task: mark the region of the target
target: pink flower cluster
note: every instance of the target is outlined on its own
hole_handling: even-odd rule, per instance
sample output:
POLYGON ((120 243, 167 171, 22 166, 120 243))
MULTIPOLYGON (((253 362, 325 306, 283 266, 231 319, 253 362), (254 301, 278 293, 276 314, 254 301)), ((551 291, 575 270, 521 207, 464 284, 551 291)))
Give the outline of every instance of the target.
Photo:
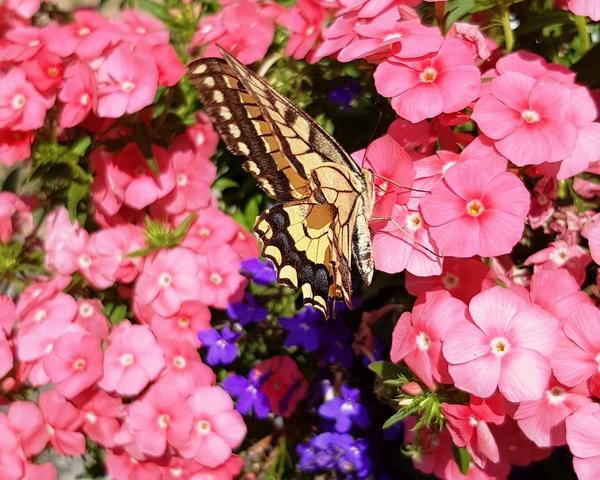
MULTIPOLYGON (((169 32, 161 22, 147 15, 134 10, 124 11, 121 20, 112 21, 92 10, 80 10, 74 13, 74 21, 64 25, 53 23, 40 27, 30 25, 24 20, 0 26, 0 160, 7 166, 28 158, 35 131, 44 126, 48 110, 54 107, 59 110, 59 127, 66 128, 82 125, 94 130, 94 118, 113 119, 138 112, 152 104, 158 87, 175 85, 183 74, 183 67, 169 41, 169 32)), ((39 1, 10 1, 0 7, 14 13, 19 18, 28 20, 39 6, 39 1)))

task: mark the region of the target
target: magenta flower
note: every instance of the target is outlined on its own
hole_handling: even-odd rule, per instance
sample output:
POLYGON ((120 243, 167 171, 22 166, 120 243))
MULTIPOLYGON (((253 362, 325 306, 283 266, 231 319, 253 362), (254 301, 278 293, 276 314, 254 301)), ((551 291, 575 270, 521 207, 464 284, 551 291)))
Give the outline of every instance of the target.
POLYGON ((509 253, 522 236, 525 218, 529 210, 529 193, 521 181, 514 174, 504 171, 497 162, 480 159, 469 159, 452 167, 445 172, 444 180, 437 183, 430 195, 421 200, 421 207, 425 221, 429 224, 431 236, 442 253, 446 255, 469 258, 474 255, 493 256, 509 253))
POLYGON ((0 242, 5 243, 12 241, 23 241, 25 237, 32 233, 34 227, 33 218, 31 212, 31 207, 27 205, 24 201, 12 192, 0 192, 0 242))
POLYGON ((426 294, 424 302, 414 306, 412 312, 404 312, 398 320, 392 334, 392 342, 390 357, 393 362, 404 361, 419 378, 431 389, 435 389, 435 382, 446 383, 452 383, 448 373, 448 365, 441 353, 442 343, 447 333, 462 321, 466 321, 466 305, 445 291, 434 291, 426 294))
POLYGON ((59 207, 52 211, 46 216, 42 229, 42 233, 44 249, 46 254, 45 259, 46 266, 49 270, 53 270, 64 275, 70 275, 79 269, 89 266, 89 258, 86 254, 85 251, 89 236, 86 230, 82 229, 77 221, 72 223, 65 207, 59 207))
MULTIPOLYGON (((145 258, 141 273, 136 282, 134 289, 134 302, 144 305, 151 305, 158 315, 165 316, 174 315, 180 309, 183 302, 193 300, 203 300, 202 293, 204 285, 203 271, 199 264, 198 256, 190 249, 183 247, 178 247, 173 249, 159 251, 145 258)), ((219 263, 226 260, 219 258, 219 263)))
POLYGON ((392 106, 398 115, 414 123, 445 113, 457 112, 463 109, 478 96, 480 87, 480 74, 473 62, 471 51, 462 41, 454 39, 445 39, 437 53, 428 55, 416 60, 401 60, 392 57, 380 64, 377 68, 374 75, 376 89, 382 95, 392 99, 392 106))
POLYGON ((158 339, 171 339, 181 342, 188 342, 193 344, 199 346, 196 334, 200 331, 205 330, 210 328, 211 313, 208 307, 200 301, 184 301, 180 308, 175 314, 168 316, 162 316, 157 314, 151 307, 144 309, 144 313, 142 317, 136 312, 137 317, 147 322, 158 339))
POLYGON ((123 45, 114 49, 103 63, 98 72, 98 103, 97 112, 100 117, 116 118, 139 111, 153 102, 158 83, 158 72, 154 62, 148 62, 148 55, 140 50, 132 50, 128 45, 123 45))
POLYGON ((528 303, 515 293, 500 287, 494 287, 473 297, 469 305, 469 312, 473 321, 465 320, 454 326, 447 334, 444 340, 442 349, 445 359, 450 363, 449 372, 457 388, 481 397, 489 397, 498 389, 507 400, 514 402, 540 399, 546 387, 550 376, 549 356, 553 353, 557 341, 558 321, 551 315, 536 305, 528 303))
POLYGON ((63 104, 60 117, 60 126, 63 128, 70 128, 82 122, 92 110, 96 108, 97 98, 97 89, 95 76, 87 63, 81 62, 77 62, 69 65, 65 72, 65 79, 58 96, 59 99, 63 104))
POLYGON ((165 361, 163 353, 150 329, 144 325, 132 325, 127 322, 122 322, 111 334, 110 343, 104 354, 103 377, 99 383, 100 387, 107 391, 116 393, 123 396, 131 396, 136 395, 142 391, 150 381, 156 379, 165 366, 165 361))
POLYGON ((14 131, 7 129, 0 129, 0 164, 2 164, 9 167, 22 160, 27 159, 30 155, 31 147, 34 137, 34 132, 24 132, 14 131))
POLYGON ((472 117, 484 135, 494 140, 494 147, 503 155, 516 165, 537 165, 543 162, 554 162, 562 160, 572 155, 577 137, 577 131, 569 117, 570 113, 571 96, 570 87, 548 77, 543 77, 537 80, 520 73, 510 71, 495 78, 491 84, 488 94, 479 99, 474 105, 472 117))
POLYGON ((300 0, 295 6, 281 14, 276 21, 290 32, 290 37, 286 45, 285 52, 285 56, 290 56, 297 60, 304 59, 314 47, 321 34, 322 26, 327 16, 327 10, 320 6, 309 0, 300 0))
POLYGON ((43 126, 45 118, 46 112, 50 106, 47 101, 26 78, 24 73, 21 69, 13 68, 0 77, 0 128, 8 128, 19 131, 26 131, 38 129, 43 126))

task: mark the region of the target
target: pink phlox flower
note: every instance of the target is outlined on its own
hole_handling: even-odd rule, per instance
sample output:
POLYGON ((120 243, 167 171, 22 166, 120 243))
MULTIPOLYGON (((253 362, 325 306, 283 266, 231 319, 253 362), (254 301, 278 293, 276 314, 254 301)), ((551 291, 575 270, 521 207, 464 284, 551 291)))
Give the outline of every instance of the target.
POLYGON ((521 402, 513 415, 519 426, 528 438, 541 447, 563 446, 566 442, 566 431, 565 420, 574 412, 591 401, 589 394, 585 385, 580 385, 570 389, 561 384, 551 377, 549 384, 542 397, 538 400, 521 402))
POLYGON ((571 106, 569 118, 571 122, 575 127, 577 131, 577 137, 574 149, 571 154, 561 162, 557 177, 559 180, 571 177, 587 169, 590 164, 600 160, 600 122, 596 121, 598 117, 598 108, 590 92, 586 87, 572 84, 571 89, 571 106))
POLYGON ((414 306, 412 312, 404 312, 397 321, 392 336, 392 343, 390 357, 393 362, 404 361, 415 374, 431 389, 435 389, 435 382, 446 383, 452 383, 448 373, 448 365, 441 354, 442 342, 447 332, 462 320, 466 320, 466 305, 445 291, 435 291, 426 293, 424 302, 414 306))
POLYGON ((504 162, 504 166, 508 164, 507 159, 496 150, 494 146, 494 141, 488 138, 484 135, 480 134, 475 138, 462 150, 461 155, 464 159, 471 158, 486 158, 495 160, 498 164, 504 162))
POLYGON ((553 452, 553 448, 539 447, 527 437, 519 427, 517 422, 507 417, 503 423, 499 425, 490 425, 490 429, 496 441, 500 451, 501 462, 509 465, 526 466, 534 462, 542 460, 550 456, 553 452))
POLYGON ((198 277, 202 285, 201 295, 197 298, 207 305, 222 309, 226 308, 229 304, 242 298, 247 279, 239 273, 240 265, 240 258, 232 248, 228 245, 221 245, 204 254, 198 254, 198 277))
POLYGON ((5 243, 13 241, 23 241, 28 235, 32 233, 34 228, 33 217, 31 211, 31 207, 24 202, 21 198, 11 192, 0 192, 0 242, 5 243))
POLYGON ((189 342, 199 347, 199 342, 197 338, 197 332, 210 328, 211 313, 208 307, 200 301, 191 300, 182 302, 180 309, 175 314, 168 316, 162 316, 158 314, 151 308, 144 308, 140 311, 136 311, 137 318, 148 323, 158 339, 171 339, 181 342, 189 342))
POLYGON ((558 184, 555 178, 544 176, 537 181, 534 187, 530 210, 528 216, 530 226, 534 229, 544 226, 552 216, 554 212, 554 202, 557 198, 558 194, 557 190, 558 184))
POLYGON ((215 383, 215 375, 211 368, 203 363, 198 353, 196 346, 190 342, 186 341, 181 342, 176 340, 168 339, 164 339, 159 342, 165 355, 166 363, 166 367, 162 374, 161 378, 166 381, 184 397, 190 396, 197 388, 211 385, 215 383))
POLYGON ((79 413, 75 406, 67 400, 56 391, 48 391, 41 394, 39 398, 39 404, 44 420, 50 443, 57 452, 63 455, 82 455, 85 451, 85 439, 82 433, 78 431, 82 423, 79 413))
POLYGON ((146 460, 143 458, 136 458, 120 448, 107 450, 105 461, 107 472, 111 479, 118 480, 162 480, 162 474, 160 465, 151 460, 146 460))
POLYGON ((581 232, 581 235, 588 240, 589 249, 591 257, 596 264, 600 264, 600 216, 586 223, 584 227, 581 232))
POLYGON ((463 109, 478 97, 480 85, 480 72, 474 64, 469 48, 458 39, 445 39, 437 52, 415 60, 403 60, 391 58, 378 65, 374 75, 376 89, 381 95, 392 99, 392 106, 398 115, 414 123, 445 113, 457 112, 463 109))
POLYGON ((127 9, 122 12, 121 17, 121 21, 117 24, 123 33, 124 38, 130 38, 134 44, 143 43, 150 45, 167 45, 169 42, 169 31, 165 25, 159 20, 154 17, 139 10, 127 9))
POLYGON ((600 310, 593 305, 583 304, 576 308, 562 325, 557 348, 551 359, 553 371, 558 381, 568 387, 573 387, 586 381, 593 396, 600 396, 600 371, 598 366, 600 358, 600 310))
POLYGON ((534 265, 534 271, 541 270, 554 270, 565 267, 580 285, 585 281, 586 271, 586 267, 592 260, 587 251, 580 246, 574 243, 569 243, 564 240, 559 240, 551 242, 547 248, 538 251, 527 258, 524 263, 527 266, 534 265))
POLYGON ((409 6, 415 6, 420 2, 417 0, 403 0, 399 2, 395 0, 338 0, 342 8, 336 14, 342 15, 351 12, 355 13, 362 18, 372 18, 381 15, 384 11, 398 3, 399 3, 409 6))
POLYGON ((143 390, 150 381, 156 379, 165 366, 164 355, 154 336, 148 327, 144 325, 132 325, 127 322, 123 322, 112 331, 109 345, 104 353, 103 372, 103 377, 99 383, 100 387, 109 392, 114 392, 123 396, 134 396, 143 390))
POLYGON ((19 454, 23 458, 31 458, 38 454, 44 449, 47 444, 49 439, 42 413, 36 404, 30 401, 15 401, 11 402, 7 413, 0 416, 0 428, 2 428, 3 434, 0 440, 0 451, 4 451, 11 450, 19 454))
POLYGON ((46 112, 50 106, 47 101, 25 77, 25 72, 19 68, 12 68, 6 73, 0 76, 0 128, 8 128, 19 131, 26 131, 38 129, 44 125, 46 112))
POLYGON ((3 5, 6 9, 12 12, 17 15, 23 19, 29 19, 40 9, 41 0, 7 0, 3 5))
POLYGON ((394 205, 390 220, 381 226, 382 222, 373 222, 372 229, 372 251, 376 269, 390 273, 395 273, 405 270, 415 275, 427 277, 433 275, 439 275, 442 271, 442 258, 436 245, 431 238, 429 225, 425 222, 419 210, 413 210, 403 205, 394 205))
POLYGON ((276 21, 291 33, 285 48, 285 55, 290 56, 297 60, 304 59, 314 48, 315 44, 321 36, 322 25, 327 17, 327 10, 323 7, 310 0, 300 0, 296 5, 282 13, 276 21))
POLYGON ((600 0, 567 0, 567 7, 569 10, 577 15, 590 17, 593 21, 597 22, 600 21, 600 0))
POLYGON ((497 463, 500 461, 500 457, 499 450, 493 435, 490 430, 488 423, 501 424, 505 418, 499 418, 492 411, 490 415, 482 415, 483 409, 479 408, 476 413, 469 405, 454 405, 442 402, 441 409, 447 421, 447 428, 456 446, 466 448, 474 462, 481 468, 485 468, 488 462, 497 463))
POLYGON ((115 45, 121 40, 122 36, 117 26, 111 23, 109 19, 96 11, 91 9, 80 9, 74 12, 74 21, 66 25, 62 25, 55 38, 47 47, 64 58, 74 54, 81 59, 90 60, 96 60, 110 45, 115 45))
POLYGON ((148 62, 148 52, 142 49, 132 49, 126 45, 120 45, 113 50, 102 64, 98 72, 98 103, 97 112, 100 117, 113 118, 121 117, 126 113, 131 114, 139 111, 153 102, 158 83, 158 72, 154 62, 148 62))
POLYGON ((87 63, 80 61, 69 64, 65 72, 65 79, 58 96, 59 99, 62 103, 62 108, 60 116, 60 126, 63 128, 69 128, 79 124, 84 121, 87 116, 91 111, 96 109, 97 103, 97 88, 95 75, 87 63))
POLYGON ((232 449, 240 445, 246 434, 247 429, 242 417, 234 408, 233 402, 227 393, 221 387, 213 386, 200 387, 187 401, 193 413, 194 422, 190 442, 178 448, 180 453, 184 458, 192 458, 203 465, 212 468, 217 467, 227 461, 232 454, 232 449))
POLYGON ((433 131, 431 123, 425 120, 417 123, 412 123, 402 118, 398 118, 391 123, 388 128, 387 133, 399 143, 409 154, 413 160, 416 160, 432 154, 437 141, 436 135, 433 131))
MULTIPOLYGON (((145 257, 141 273, 135 284, 134 291, 134 302, 143 305, 151 305, 158 315, 169 316, 176 314, 184 301, 202 300, 207 287, 206 283, 209 279, 205 278, 203 266, 206 262, 201 263, 196 253, 186 247, 178 247, 170 250, 161 250, 149 256, 145 257)), ((215 263, 223 264, 222 269, 232 268, 232 265, 225 263, 228 259, 231 263, 232 258, 216 256, 215 263)), ((223 278, 214 276, 213 280, 220 285, 219 278, 223 284, 223 278)), ((211 253, 211 257, 216 254, 218 249, 211 253)), ((240 267, 234 262, 233 268, 240 267)))
POLYGON ((150 51, 154 59, 158 73, 158 85, 167 86, 171 87, 176 85, 181 79, 185 73, 185 67, 182 63, 173 47, 169 44, 152 46, 150 51))
POLYGON ((239 455, 231 455, 224 463, 215 468, 207 467, 195 461, 176 457, 169 458, 169 465, 165 466, 163 472, 163 480, 178 480, 184 472, 189 475, 190 480, 231 480, 238 477, 241 472, 244 465, 244 461, 239 455))
POLYGON ((191 47, 208 45, 203 53, 203 57, 221 57, 220 52, 217 48, 217 44, 228 51, 244 64, 251 64, 263 58, 272 42, 275 30, 275 25, 273 16, 267 7, 255 2, 236 2, 225 6, 223 10, 211 18, 206 16, 200 23, 199 27, 191 43, 191 47), (246 35, 250 28, 253 35, 246 35))
POLYGON ((175 186, 176 180, 172 165, 165 150, 157 146, 151 147, 158 171, 156 175, 151 169, 143 155, 134 143, 130 143, 115 155, 109 154, 103 150, 97 150, 93 153, 90 161, 92 168, 96 173, 92 187, 93 198, 96 208, 110 215, 116 214, 123 205, 138 209, 144 208, 170 193, 175 186))
POLYGON ((7 295, 0 294, 0 330, 8 336, 10 336, 16 321, 16 307, 13 300, 7 295))
POLYGON ((600 441, 597 433, 600 428, 600 406, 596 403, 591 403, 578 410, 566 419, 566 440, 570 450, 574 456, 573 464, 578 480, 595 480, 600 470, 600 441))
POLYGON ((429 231, 442 254, 460 257, 470 257, 474 255, 493 256, 509 253, 521 237, 524 227, 524 220, 529 209, 529 193, 519 178, 503 169, 495 161, 482 159, 469 159, 453 166, 446 171, 442 182, 438 182, 433 188, 430 195, 422 199, 420 204, 424 219, 430 226, 429 231))
MULTIPOLYGON (((34 281, 30 283, 20 295, 16 304, 16 313, 20 322, 23 322, 27 317, 32 315, 45 302, 55 297, 57 293, 61 292, 70 282, 70 278, 63 276, 56 276, 50 280, 44 281, 34 281)), ((67 295, 64 295, 68 302, 75 302, 72 298, 67 295)), ((37 315, 46 315, 46 312, 37 315)))
POLYGON ((175 187, 169 194, 154 205, 152 211, 156 216, 163 217, 170 215, 188 214, 208 207, 212 201, 211 185, 216 176, 216 169, 214 165, 208 158, 197 155, 193 149, 171 148, 168 153, 175 177, 175 187))
POLYGON ((34 132, 21 132, 8 129, 0 129, 0 164, 2 164, 9 167, 22 160, 27 159, 30 155, 31 147, 34 137, 34 132))
MULTIPOLYGON (((199 111, 196 115, 197 123, 186 129, 184 133, 174 138, 172 144, 172 149, 193 149, 198 156, 204 159, 212 157, 216 151, 217 146, 219 142, 219 137, 206 113, 199 111)), ((210 169, 205 171, 207 181, 217 173, 210 169)))
POLYGON ((161 380, 156 383, 139 399, 129 405, 128 410, 129 420, 128 425, 132 432, 135 444, 143 454, 153 457, 161 457, 166 451, 168 446, 188 446, 190 442, 190 436, 193 425, 194 413, 187 403, 184 396, 169 381, 161 380))
POLYGON ((353 153, 354 160, 363 168, 371 170, 374 174, 374 183, 375 205, 373 211, 373 217, 379 217, 384 218, 389 217, 395 204, 405 204, 410 197, 415 171, 411 158, 398 142, 388 135, 386 135, 371 142, 367 148, 353 153))
POLYGON ((50 380, 55 384, 57 392, 66 398, 71 399, 96 383, 102 376, 103 354, 99 339, 84 332, 73 332, 62 336, 56 341, 51 353, 44 360, 43 367, 50 380))
POLYGON ((452 24, 452 25, 447 35, 448 38, 458 38, 465 42, 471 49, 475 58, 479 58, 481 60, 487 60, 491 55, 491 54, 487 40, 482 33, 478 26, 466 23, 456 22, 452 24))
POLYGON ((473 258, 465 259, 450 258, 444 258, 442 274, 433 276, 416 276, 407 271, 405 279, 406 290, 412 295, 417 296, 423 295, 427 292, 437 290, 447 290, 450 294, 464 302, 469 302, 473 296, 479 293, 482 289, 482 285, 485 279, 490 274, 490 269, 485 263, 478 259, 473 258))
POLYGON ((271 411, 277 415, 288 417, 293 413, 298 403, 303 400, 307 393, 308 383, 299 369, 295 361, 289 355, 278 355, 262 361, 255 366, 255 370, 259 376, 266 375, 266 380, 262 386, 262 391, 268 399, 271 411))
POLYGON ((457 387, 470 393, 485 398, 493 394, 497 388, 506 399, 513 402, 539 399, 542 395, 550 375, 549 357, 555 349, 558 331, 558 320, 539 306, 529 303, 513 292, 499 287, 493 287, 475 296, 469 304, 469 312, 472 319, 462 321, 448 332, 443 342, 442 351, 449 364, 449 373, 457 387))
POLYGON ((80 299, 78 302, 78 310, 74 322, 79 325, 91 335, 101 340, 107 339, 109 332, 109 322, 102 312, 102 305, 98 299, 80 299))
POLYGON ((549 77, 566 84, 574 83, 576 75, 571 69, 559 64, 549 63, 541 56, 524 50, 520 50, 501 57, 495 64, 495 70, 499 76, 507 72, 517 72, 532 78, 537 79, 545 77, 549 77))
POLYGON ((230 244, 231 247, 242 260, 250 258, 255 258, 259 256, 258 242, 255 236, 241 226, 238 226, 237 232, 230 244))
POLYGON ((538 270, 532 276, 530 282, 530 297, 532 302, 540 306, 553 315, 561 321, 567 319, 576 308, 582 304, 593 304, 592 300, 585 292, 581 291, 578 284, 571 274, 565 268, 560 268, 556 270, 538 270))
POLYGON ((111 448, 116 445, 114 438, 121 427, 119 420, 124 416, 125 412, 121 399, 110 395, 102 390, 92 388, 85 391, 74 399, 73 402, 80 411, 83 432, 93 440, 106 448, 111 448))
POLYGON ((44 50, 49 47, 53 35, 57 33, 58 29, 56 24, 52 23, 45 28, 39 28, 31 26, 23 26, 14 28, 9 30, 4 34, 1 42, 2 48, 0 52, 0 62, 21 63, 34 57, 44 50))
POLYGON ((571 105, 571 92, 570 87, 550 77, 543 77, 537 80, 520 73, 509 71, 495 78, 489 88, 489 93, 480 98, 474 105, 472 117, 482 132, 488 137, 494 140, 494 146, 505 157, 518 166, 522 166, 530 164, 537 165, 543 162, 557 162, 572 155, 577 137, 577 130, 570 119, 571 105))

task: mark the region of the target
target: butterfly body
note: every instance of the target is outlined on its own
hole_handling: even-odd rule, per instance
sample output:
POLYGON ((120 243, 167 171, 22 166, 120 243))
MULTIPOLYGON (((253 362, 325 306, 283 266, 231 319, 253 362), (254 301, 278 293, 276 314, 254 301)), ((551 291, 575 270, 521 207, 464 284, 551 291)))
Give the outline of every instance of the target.
POLYGON ((223 50, 224 59, 209 58, 194 61, 188 67, 188 77, 196 88, 215 127, 232 153, 249 157, 243 164, 244 169, 255 177, 260 187, 270 196, 281 203, 262 213, 257 219, 254 229, 262 244, 262 254, 274 262, 280 282, 292 288, 300 288, 305 302, 327 314, 330 298, 341 298, 351 307, 351 266, 352 256, 363 279, 369 285, 374 272, 368 223, 374 204, 372 173, 359 167, 331 136, 304 112, 269 86, 265 81, 223 50))

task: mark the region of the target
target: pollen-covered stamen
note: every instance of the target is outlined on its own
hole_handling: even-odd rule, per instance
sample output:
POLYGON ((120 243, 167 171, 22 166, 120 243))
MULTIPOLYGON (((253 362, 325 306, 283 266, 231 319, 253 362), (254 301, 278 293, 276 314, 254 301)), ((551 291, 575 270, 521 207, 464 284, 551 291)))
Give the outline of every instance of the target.
POLYGON ((85 269, 89 268, 92 262, 91 258, 87 254, 83 254, 78 258, 78 262, 79 266, 83 269, 85 269))
POLYGON ((13 109, 18 110, 23 109, 26 103, 26 99, 24 95, 22 94, 16 94, 13 98, 11 103, 13 108, 13 109))
POLYGON ((438 73, 436 69, 432 67, 427 67, 420 73, 419 77, 422 83, 431 83, 435 81, 437 77, 438 73))
POLYGON ((131 353, 125 353, 120 356, 119 361, 122 366, 127 367, 133 365, 134 361, 134 355, 131 353))
POLYGON ((220 285, 223 283, 223 279, 221 275, 215 272, 214 272, 210 274, 209 280, 215 285, 220 285))
POLYGON ((187 175, 181 173, 177 175, 177 180, 176 178, 177 185, 181 187, 186 185, 188 181, 188 179, 187 175))
POLYGON ((157 422, 158 426, 162 429, 167 429, 168 427, 169 422, 170 418, 168 414, 163 414, 158 417, 157 422))
POLYGON ((416 231, 423 227, 423 221, 419 213, 415 212, 410 214, 406 217, 405 223, 408 229, 412 231, 416 231))
POLYGON ((507 354, 510 350, 510 344, 508 340, 503 337, 494 337, 490 342, 491 352, 498 357, 502 357, 507 354))
POLYGON ((559 404, 563 403, 566 399, 566 393, 564 389, 560 387, 556 386, 546 391, 546 395, 549 403, 554 404, 559 404))
POLYGON ((184 369, 185 368, 187 364, 186 360, 183 356, 179 355, 173 358, 173 364, 176 368, 180 369, 184 369))
POLYGON ((52 78, 56 78, 59 74, 59 70, 57 67, 53 66, 52 66, 47 69, 47 75, 52 78))
POLYGON ((85 302, 80 305, 78 310, 80 315, 84 317, 89 317, 93 314, 94 310, 93 306, 86 302, 85 302))
POLYGON ((172 282, 172 278, 170 274, 165 272, 164 272, 159 275, 158 279, 158 283, 161 287, 165 288, 170 286, 172 282))
POLYGON ((188 318, 184 316, 183 316, 178 319, 178 324, 180 328, 187 328, 190 324, 190 322, 188 318))
POLYGON ((429 349, 431 341, 427 334, 424 332, 419 332, 419 333, 416 337, 415 341, 418 349, 423 351, 427 351, 429 349))
POLYGON ((389 187, 389 181, 385 180, 378 184, 377 185, 376 196, 378 197, 382 197, 386 194, 389 187))
POLYGON ((540 115, 536 111, 527 109, 529 110, 524 110, 521 114, 522 119, 527 123, 530 124, 536 123, 540 121, 540 115))
POLYGON ((459 285, 460 281, 459 277, 454 274, 450 272, 448 272, 442 276, 442 282, 444 286, 447 290, 451 290, 455 288, 459 285))
POLYGON ((570 257, 570 253, 567 248, 560 246, 562 247, 555 248, 549 255, 549 259, 558 266, 562 266, 568 261, 570 257))
POLYGON ((204 227, 198 231, 198 235, 201 237, 206 238, 210 236, 211 232, 208 228, 204 227))
POLYGON ((466 210, 468 214, 474 217, 478 217, 479 216, 484 212, 485 208, 483 204, 480 200, 475 199, 470 201, 466 204, 466 210))
POLYGON ((129 81, 125 81, 121 83, 121 90, 126 93, 128 93, 132 91, 135 87, 135 83, 129 81))
POLYGON ((82 358, 78 358, 73 362, 73 366, 72 364, 74 370, 79 371, 83 370, 86 366, 86 360, 82 358))
POLYGON ((196 428, 197 432, 202 435, 205 435, 211 432, 211 423, 205 420, 201 420, 197 422, 196 428))

